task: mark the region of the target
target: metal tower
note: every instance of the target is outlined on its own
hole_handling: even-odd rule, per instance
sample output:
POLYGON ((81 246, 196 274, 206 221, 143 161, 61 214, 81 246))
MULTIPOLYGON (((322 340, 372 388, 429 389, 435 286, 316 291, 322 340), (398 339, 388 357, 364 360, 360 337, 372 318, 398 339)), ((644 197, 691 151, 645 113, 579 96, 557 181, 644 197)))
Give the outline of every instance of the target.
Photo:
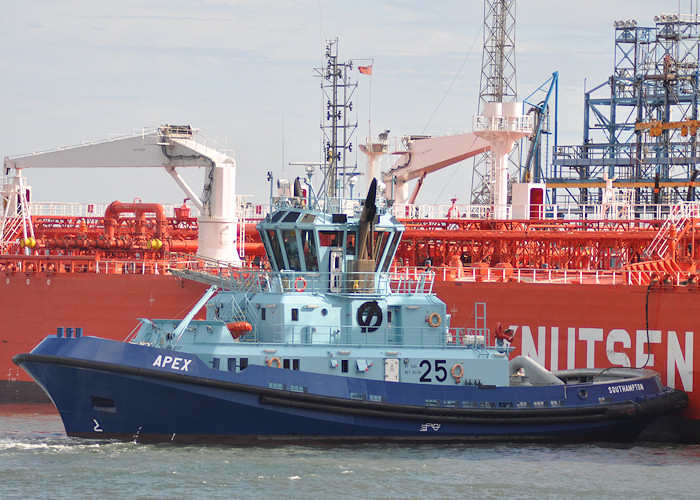
POLYGON ((654 27, 641 27, 633 20, 614 22, 615 44, 614 73, 608 80, 585 93, 583 142, 581 146, 556 147, 552 159, 552 170, 547 173, 546 185, 555 189, 551 200, 556 201, 557 192, 580 203, 599 203, 603 197, 604 177, 615 180, 616 187, 633 188, 637 203, 669 203, 692 198, 695 166, 699 160, 697 131, 699 89, 700 19, 697 15, 665 14, 655 17, 654 27))
MULTIPOLYGON (((508 102, 517 100, 517 92, 515 58, 515 0, 484 0, 484 43, 482 55, 482 65, 478 111, 479 116, 483 113, 485 103, 494 102, 508 102)), ((487 152, 475 161, 472 177, 472 203, 479 204, 492 204, 494 195, 493 188, 493 166, 492 155, 487 152)))
POLYGON ((338 38, 327 41, 325 55, 326 67, 314 69, 315 76, 322 77, 322 88, 326 105, 324 117, 321 122, 321 126, 324 136, 324 179, 320 191, 330 198, 344 197, 351 184, 351 180, 357 173, 357 163, 351 161, 348 154, 352 152, 353 145, 351 141, 357 128, 357 121, 350 123, 348 114, 354 109, 351 99, 357 88, 357 82, 351 81, 349 74, 353 66, 353 61, 339 62, 338 57, 338 38))

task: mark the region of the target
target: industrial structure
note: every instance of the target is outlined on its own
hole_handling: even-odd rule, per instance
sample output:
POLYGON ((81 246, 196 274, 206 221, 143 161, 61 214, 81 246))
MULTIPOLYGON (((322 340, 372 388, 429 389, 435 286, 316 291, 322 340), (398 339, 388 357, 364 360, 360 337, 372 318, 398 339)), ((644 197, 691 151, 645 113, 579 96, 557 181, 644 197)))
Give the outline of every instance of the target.
POLYGON ((697 14, 663 14, 654 18, 655 26, 642 28, 634 19, 614 22, 615 42, 614 72, 609 79, 585 93, 583 141, 580 146, 556 146, 553 152, 551 169, 547 170, 545 183, 550 190, 552 203, 573 201, 584 204, 602 202, 606 177, 614 180, 615 188, 633 189, 633 202, 660 204, 694 199, 694 183, 698 158, 698 121, 700 34, 700 19, 697 14))
MULTIPOLYGON (((515 55, 515 0, 484 0, 484 42, 482 56, 482 63, 478 109, 478 116, 483 114, 486 103, 499 102, 499 103, 517 101, 517 89, 515 55)), ((494 185, 495 179, 493 156, 489 151, 475 159, 472 177, 471 202, 475 204, 493 204, 495 193, 494 185)))

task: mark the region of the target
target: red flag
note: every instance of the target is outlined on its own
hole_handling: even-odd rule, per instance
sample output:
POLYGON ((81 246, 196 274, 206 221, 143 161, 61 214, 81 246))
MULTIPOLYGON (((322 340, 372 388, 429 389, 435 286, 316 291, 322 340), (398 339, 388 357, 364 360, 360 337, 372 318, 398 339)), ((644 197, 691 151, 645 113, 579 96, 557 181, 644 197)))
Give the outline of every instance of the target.
POLYGON ((372 75, 372 67, 371 65, 369 66, 358 66, 358 69, 360 73, 367 75, 372 75))

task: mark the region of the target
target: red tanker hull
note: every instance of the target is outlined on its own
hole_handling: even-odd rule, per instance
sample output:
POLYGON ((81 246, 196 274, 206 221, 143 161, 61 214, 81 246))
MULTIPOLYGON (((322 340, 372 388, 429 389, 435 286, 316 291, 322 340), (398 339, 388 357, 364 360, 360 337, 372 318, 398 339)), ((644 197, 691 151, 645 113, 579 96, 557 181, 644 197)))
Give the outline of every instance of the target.
POLYGON ((160 318, 183 317, 205 291, 206 286, 195 282, 180 280, 170 275, 144 274, 69 273, 61 274, 30 273, 0 274, 0 291, 3 306, 0 312, 0 371, 3 380, 0 384, 0 403, 15 402, 49 401, 42 390, 18 367, 11 362, 12 355, 31 351, 46 335, 56 334, 56 327, 83 327, 83 334, 122 340, 138 325, 138 318, 160 318))

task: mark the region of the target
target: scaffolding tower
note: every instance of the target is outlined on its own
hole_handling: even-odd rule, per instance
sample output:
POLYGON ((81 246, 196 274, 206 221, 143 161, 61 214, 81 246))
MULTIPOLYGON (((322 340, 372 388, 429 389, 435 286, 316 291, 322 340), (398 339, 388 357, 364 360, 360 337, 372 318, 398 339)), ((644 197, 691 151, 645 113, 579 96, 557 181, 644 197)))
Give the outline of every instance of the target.
POLYGON ((615 187, 633 188, 636 203, 671 203, 694 198, 693 184, 698 156, 698 109, 700 38, 700 17, 695 14, 664 14, 654 18, 655 27, 640 27, 635 20, 614 22, 615 46, 614 72, 608 80, 585 93, 583 143, 579 146, 556 146, 546 180, 553 202, 575 201, 581 204, 602 202, 606 178, 615 179, 615 187))

